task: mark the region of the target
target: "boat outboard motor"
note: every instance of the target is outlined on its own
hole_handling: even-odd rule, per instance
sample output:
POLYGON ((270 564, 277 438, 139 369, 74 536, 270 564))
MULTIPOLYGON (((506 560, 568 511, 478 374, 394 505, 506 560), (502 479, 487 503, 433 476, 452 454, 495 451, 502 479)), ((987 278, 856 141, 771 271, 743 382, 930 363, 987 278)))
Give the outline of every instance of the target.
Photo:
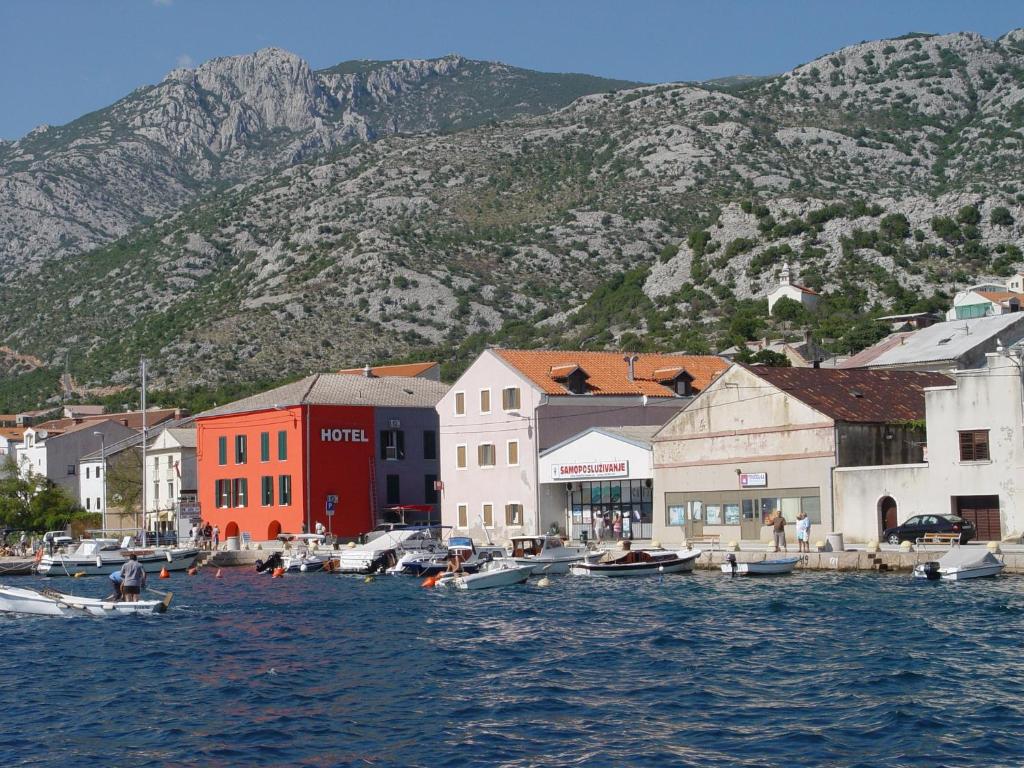
POLYGON ((937 561, 931 561, 921 564, 921 570, 928 580, 936 580, 940 579, 940 575, 939 571, 940 565, 937 561))
POLYGON ((737 575, 737 559, 734 553, 729 553, 726 558, 726 559, 730 566, 731 572, 731 576, 734 577, 737 575))
POLYGON ((280 552, 274 552, 264 561, 258 558, 255 562, 256 572, 261 573, 267 571, 271 571, 275 568, 283 565, 283 559, 280 552))

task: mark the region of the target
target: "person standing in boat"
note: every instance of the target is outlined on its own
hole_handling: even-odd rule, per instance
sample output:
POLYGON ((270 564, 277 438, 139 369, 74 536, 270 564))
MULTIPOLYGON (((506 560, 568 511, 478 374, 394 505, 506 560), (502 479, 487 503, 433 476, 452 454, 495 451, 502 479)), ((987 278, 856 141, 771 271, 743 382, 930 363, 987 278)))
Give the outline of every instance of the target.
POLYGON ((798 552, 809 552, 809 533, 811 525, 811 521, 805 512, 801 511, 797 516, 796 527, 796 533, 798 544, 798 552))
POLYGON ((135 553, 131 553, 128 560, 121 566, 120 573, 122 580, 121 591, 126 602, 137 602, 142 588, 146 587, 147 577, 144 568, 139 564, 135 553))
POLYGON ((771 522, 773 530, 774 548, 774 552, 779 552, 781 547, 782 551, 788 552, 786 540, 785 529, 786 521, 780 509, 775 515, 771 522))

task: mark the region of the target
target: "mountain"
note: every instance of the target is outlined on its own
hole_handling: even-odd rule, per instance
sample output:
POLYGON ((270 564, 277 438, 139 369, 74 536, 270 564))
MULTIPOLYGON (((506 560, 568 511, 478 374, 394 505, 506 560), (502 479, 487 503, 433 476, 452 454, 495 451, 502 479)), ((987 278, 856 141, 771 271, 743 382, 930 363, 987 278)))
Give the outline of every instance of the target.
POLYGON ((255 178, 353 143, 395 134, 453 131, 519 115, 543 113, 566 104, 579 96, 636 84, 587 76, 542 73, 450 55, 437 60, 353 61, 317 72, 296 55, 272 47, 249 55, 214 59, 194 69, 174 69, 158 85, 142 87, 115 104, 60 127, 41 126, 17 142, 0 144, 0 272, 38 267, 41 262, 86 251, 121 236, 139 224, 174 211, 217 187, 255 178))
MULTIPOLYGON (((118 240, 72 258, 35 258, 29 279, 20 270, 0 288, 0 344, 55 365, 69 352, 77 380, 92 387, 127 382, 140 353, 150 356, 157 379, 168 387, 265 379, 420 354, 440 355, 452 371, 485 342, 707 351, 770 331, 790 333, 807 326, 839 352, 861 347, 885 329, 869 318, 886 312, 943 307, 958 285, 1008 274, 1024 265, 1024 190, 1021 186, 1024 128, 1024 32, 1017 30, 993 41, 972 33, 909 36, 851 46, 774 77, 701 84, 675 83, 585 94, 562 106, 537 96, 513 116, 492 99, 488 119, 463 117, 463 98, 485 112, 480 89, 437 84, 432 96, 358 101, 335 86, 323 90, 359 113, 367 141, 341 140, 323 120, 318 133, 304 134, 296 115, 327 108, 316 94, 258 119, 278 127, 255 145, 203 134, 211 178, 234 174, 231 186, 189 183, 189 202, 118 240), (821 312, 768 321, 764 298, 788 260, 804 282, 823 292, 821 312), (293 143, 299 134, 325 137, 308 156, 293 143)), ((318 82, 382 71, 370 62, 310 75, 318 82)), ((225 97, 220 112, 246 111, 225 97)))

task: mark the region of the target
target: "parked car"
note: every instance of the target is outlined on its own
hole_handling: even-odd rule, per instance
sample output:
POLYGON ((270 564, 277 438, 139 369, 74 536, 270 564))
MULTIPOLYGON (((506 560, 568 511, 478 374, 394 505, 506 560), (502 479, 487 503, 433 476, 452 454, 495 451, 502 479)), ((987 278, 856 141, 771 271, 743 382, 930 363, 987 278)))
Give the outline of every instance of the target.
POLYGON ((928 515, 914 515, 900 525, 886 529, 883 533, 883 540, 891 544, 898 544, 904 541, 914 542, 928 534, 937 533, 960 533, 960 544, 966 543, 977 536, 973 522, 952 514, 942 514, 928 515))

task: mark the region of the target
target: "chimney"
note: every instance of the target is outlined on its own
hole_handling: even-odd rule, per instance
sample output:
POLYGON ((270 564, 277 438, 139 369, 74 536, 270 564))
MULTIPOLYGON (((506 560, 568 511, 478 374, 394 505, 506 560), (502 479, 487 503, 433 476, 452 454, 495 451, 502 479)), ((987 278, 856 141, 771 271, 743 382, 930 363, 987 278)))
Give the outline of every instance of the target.
POLYGON ((369 378, 373 378, 374 374, 370 365, 366 364, 364 367, 362 372, 364 377, 369 378))
POLYGON ((819 358, 814 358, 812 365, 814 369, 820 369, 821 361, 819 358))
POLYGON ((812 333, 810 329, 804 329, 804 343, 808 351, 810 351, 812 344, 812 333))
POLYGON ((628 370, 627 375, 630 382, 635 381, 635 361, 639 359, 639 356, 635 354, 630 354, 623 357, 624 361, 627 362, 628 370))

